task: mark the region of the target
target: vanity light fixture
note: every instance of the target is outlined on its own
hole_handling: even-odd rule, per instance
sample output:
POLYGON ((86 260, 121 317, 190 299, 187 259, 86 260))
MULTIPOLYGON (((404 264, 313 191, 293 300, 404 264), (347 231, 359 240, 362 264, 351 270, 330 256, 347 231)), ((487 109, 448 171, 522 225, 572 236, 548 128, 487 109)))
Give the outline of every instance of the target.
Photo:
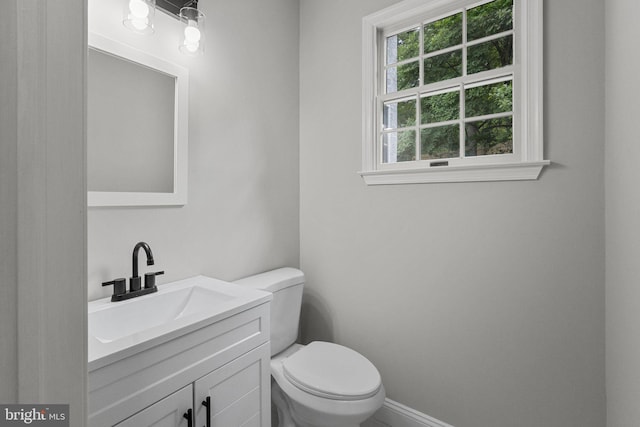
POLYGON ((179 17, 185 26, 183 31, 182 40, 179 46, 179 50, 183 53, 189 55, 197 55, 204 52, 204 33, 205 15, 197 9, 197 4, 192 7, 184 7, 180 9, 179 17))
POLYGON ((179 19, 184 25, 182 33, 180 36, 179 49, 182 53, 193 56, 204 53, 204 43, 205 39, 204 35, 205 15, 197 8, 197 0, 124 0, 123 23, 126 27, 135 32, 141 34, 152 34, 154 31, 154 25, 153 20, 155 13, 156 6, 162 11, 175 18, 179 19))
POLYGON ((124 26, 133 31, 140 34, 152 34, 154 31, 154 19, 156 3, 156 0, 124 0, 123 17, 123 22, 124 26))

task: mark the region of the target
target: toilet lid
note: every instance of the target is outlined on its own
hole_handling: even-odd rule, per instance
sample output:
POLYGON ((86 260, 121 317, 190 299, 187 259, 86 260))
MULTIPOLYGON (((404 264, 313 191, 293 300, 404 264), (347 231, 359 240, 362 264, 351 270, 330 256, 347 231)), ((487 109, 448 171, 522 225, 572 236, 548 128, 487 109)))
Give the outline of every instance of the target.
POLYGON ((382 382, 379 373, 373 364, 360 354, 346 347, 332 343, 316 341, 309 344, 284 360, 283 365, 283 372, 288 381, 301 390, 320 397, 339 400, 356 400, 368 398, 376 394, 382 382))

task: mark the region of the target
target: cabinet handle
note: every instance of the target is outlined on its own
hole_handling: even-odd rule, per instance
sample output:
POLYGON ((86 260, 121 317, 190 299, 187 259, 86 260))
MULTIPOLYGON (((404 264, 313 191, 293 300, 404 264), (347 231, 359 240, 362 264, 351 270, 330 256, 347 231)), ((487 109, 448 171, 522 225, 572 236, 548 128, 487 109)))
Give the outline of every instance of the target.
POLYGON ((211 397, 209 396, 208 395, 204 401, 202 401, 202 405, 206 408, 206 427, 211 427, 211 397))
POLYGON ((182 415, 186 420, 187 418, 187 426, 189 427, 193 427, 192 422, 192 409, 188 409, 186 413, 182 415))

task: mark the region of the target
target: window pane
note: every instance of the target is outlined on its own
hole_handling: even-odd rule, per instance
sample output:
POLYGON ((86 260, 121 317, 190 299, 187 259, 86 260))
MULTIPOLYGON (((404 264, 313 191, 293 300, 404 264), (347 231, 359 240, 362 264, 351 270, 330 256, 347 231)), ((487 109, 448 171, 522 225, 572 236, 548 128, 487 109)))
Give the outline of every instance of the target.
POLYGON ((513 0, 496 0, 471 9, 467 13, 467 40, 470 41, 513 29, 513 0))
POLYGON ((501 118, 482 121, 467 122, 465 127, 466 135, 466 142, 465 153, 467 157, 513 153, 512 121, 512 117, 501 118))
POLYGON ((460 100, 458 91, 456 91, 425 97, 421 99, 421 123, 424 124, 440 122, 458 119, 459 115, 460 100))
POLYGON ((468 64, 468 74, 470 74, 511 65, 513 61, 513 37, 511 35, 500 38, 468 47, 467 58, 468 64))
POLYGON ((394 163, 399 162, 412 161, 416 159, 416 145, 415 147, 416 132, 413 130, 409 131, 404 131, 387 133, 383 135, 383 155, 382 163, 394 163))
POLYGON ((416 28, 387 38, 387 64, 391 64, 416 57, 419 55, 419 28, 416 28))
POLYGON ((401 65, 396 67, 391 67, 387 69, 386 82, 387 93, 390 93, 418 86, 419 84, 419 63, 415 61, 410 63, 401 65))
POLYGON ((466 117, 471 117, 512 111, 513 106, 512 81, 503 82, 470 88, 465 90, 465 111, 466 117))
POLYGON ((456 158, 460 156, 459 147, 460 139, 459 134, 460 130, 460 126, 456 124, 423 129, 421 131, 421 160, 444 158, 456 158))
POLYGON ((457 50, 455 51, 427 58, 424 61, 424 84, 427 84, 459 77, 462 75, 462 50, 457 50))
POLYGON ((462 42, 462 13, 458 13, 458 14, 447 17, 440 20, 429 23, 424 26, 424 53, 428 53, 461 44, 462 42))
POLYGON ((383 123, 385 129, 399 128, 411 126, 415 124, 416 114, 416 100, 410 100, 406 101, 385 103, 383 113, 383 123))

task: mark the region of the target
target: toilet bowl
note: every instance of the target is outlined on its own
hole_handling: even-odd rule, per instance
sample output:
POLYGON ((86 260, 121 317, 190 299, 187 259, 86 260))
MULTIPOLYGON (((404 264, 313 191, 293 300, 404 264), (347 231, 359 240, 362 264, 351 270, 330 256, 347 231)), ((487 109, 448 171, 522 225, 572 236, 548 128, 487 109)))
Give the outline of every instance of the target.
POLYGON ((253 287, 273 293, 271 312, 271 347, 272 401, 278 413, 278 427, 357 427, 382 406, 385 398, 385 391, 378 371, 372 363, 354 350, 334 343, 315 341, 305 346, 294 343, 297 336, 304 275, 299 269, 283 268, 238 280, 237 284, 253 287))
POLYGON ((272 399, 278 411, 279 427, 317 427, 344 427, 358 426, 382 406, 385 396, 385 391, 376 368, 365 358, 347 347, 325 342, 313 342, 304 347, 296 343, 271 359, 271 370, 273 379, 272 392, 272 399))

